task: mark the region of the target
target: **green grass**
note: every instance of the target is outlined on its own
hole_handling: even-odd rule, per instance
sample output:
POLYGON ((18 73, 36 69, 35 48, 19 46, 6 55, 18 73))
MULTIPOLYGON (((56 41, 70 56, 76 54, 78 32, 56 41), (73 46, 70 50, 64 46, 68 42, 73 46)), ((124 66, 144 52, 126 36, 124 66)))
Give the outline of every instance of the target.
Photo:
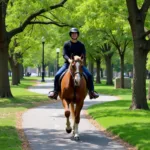
MULTIPOLYGON (((136 147, 140 150, 149 150, 150 148, 150 111, 148 110, 129 110, 129 108, 131 104, 131 97, 132 93, 131 89, 114 89, 114 86, 106 86, 103 80, 102 85, 95 85, 95 87, 96 91, 102 94, 112 95, 119 96, 121 100, 111 102, 107 102, 102 104, 98 104, 93 106, 88 109, 89 114, 102 126, 107 130, 112 132, 113 134, 117 135, 125 141, 136 147)), ((150 108, 150 101, 148 101, 148 104, 150 108)))
POLYGON ((39 78, 35 77, 27 77, 22 80, 21 79, 21 84, 18 86, 11 86, 11 90, 13 94, 14 98, 6 98, 0 99, 0 150, 22 150, 21 144, 22 144, 18 136, 18 133, 16 127, 16 113, 24 111, 36 105, 34 104, 38 102, 43 102, 48 101, 48 99, 46 95, 38 94, 31 92, 27 90, 28 87, 34 85, 39 78))

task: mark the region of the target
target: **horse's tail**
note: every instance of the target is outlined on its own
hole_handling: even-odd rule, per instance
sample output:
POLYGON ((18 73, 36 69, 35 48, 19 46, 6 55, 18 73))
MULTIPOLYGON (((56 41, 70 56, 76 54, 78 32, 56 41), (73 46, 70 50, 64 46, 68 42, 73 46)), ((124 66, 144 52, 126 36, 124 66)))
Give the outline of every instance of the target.
POLYGON ((72 101, 70 104, 70 109, 73 121, 75 118, 75 113, 74 108, 75 110, 74 105, 74 103, 72 101))

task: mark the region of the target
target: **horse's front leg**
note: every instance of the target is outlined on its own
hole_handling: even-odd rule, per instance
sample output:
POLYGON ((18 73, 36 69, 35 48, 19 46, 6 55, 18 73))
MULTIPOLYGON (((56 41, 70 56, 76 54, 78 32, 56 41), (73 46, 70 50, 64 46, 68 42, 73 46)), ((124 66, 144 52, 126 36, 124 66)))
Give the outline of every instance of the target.
POLYGON ((75 114, 75 118, 73 127, 74 133, 73 131, 74 137, 75 140, 79 140, 79 135, 78 128, 80 120, 80 113, 83 106, 83 103, 79 103, 81 104, 76 104, 75 114))
POLYGON ((63 105, 65 110, 64 114, 65 112, 66 122, 66 131, 67 133, 71 133, 72 130, 70 120, 69 121, 70 114, 69 105, 66 100, 61 101, 63 102, 63 105))
POLYGON ((74 122, 73 129, 73 135, 75 140, 79 140, 78 125, 79 123, 74 122))

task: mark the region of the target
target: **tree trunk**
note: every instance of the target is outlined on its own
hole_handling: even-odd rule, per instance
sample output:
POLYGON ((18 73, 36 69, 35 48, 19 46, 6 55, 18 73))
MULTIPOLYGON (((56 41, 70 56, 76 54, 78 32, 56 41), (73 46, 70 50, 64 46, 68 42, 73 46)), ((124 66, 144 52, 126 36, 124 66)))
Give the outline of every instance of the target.
POLYGON ((19 71, 20 79, 23 79, 24 73, 24 69, 22 64, 19 64, 19 71))
POLYGON ((106 82, 107 85, 113 85, 113 84, 112 77, 113 79, 112 74, 112 70, 111 57, 109 57, 105 56, 106 68, 107 81, 106 82))
POLYGON ((145 77, 146 71, 146 61, 147 55, 149 51, 150 47, 150 40, 146 40, 146 34, 145 36, 144 26, 146 15, 150 5, 150 1, 144 1, 143 4, 143 8, 141 9, 140 10, 137 6, 137 1, 126 0, 128 10, 129 14, 129 21, 132 33, 132 34, 134 45, 133 58, 134 56, 133 67, 133 82, 132 99, 132 103, 130 107, 132 109, 149 109, 148 106, 146 98, 146 75, 145 77))
POLYGON ((13 97, 11 92, 10 89, 9 79, 8 72, 8 47, 9 43, 8 39, 6 35, 5 24, 6 7, 6 6, 4 2, 2 0, 0 3, 0 98, 11 97, 13 97))
POLYGON ((12 83, 10 84, 15 85, 21 84, 20 83, 20 78, 19 69, 19 65, 18 64, 16 65, 12 68, 12 83))
POLYGON ((12 83, 10 84, 14 85, 18 85, 20 82, 20 76, 19 67, 20 67, 18 63, 16 61, 16 64, 11 56, 9 59, 9 60, 12 72, 12 83))
MULTIPOLYGON (((8 52, 5 48, 5 51, 4 48, 0 48, 0 98, 9 97, 13 97, 11 91, 10 92, 10 87, 8 73, 8 52)), ((2 43, 1 44, 2 46, 2 43)))
POLYGON ((51 66, 49 61, 48 63, 48 77, 52 76, 51 75, 51 66))
POLYGON ((148 109, 148 106, 146 96, 146 76, 145 78, 146 70, 146 60, 147 54, 146 50, 140 48, 141 43, 143 46, 143 41, 140 40, 136 42, 134 40, 134 58, 133 75, 133 88, 132 99, 132 103, 130 107, 132 109, 148 109))
POLYGON ((101 83, 100 76, 100 59, 97 59, 96 62, 96 73, 97 71, 96 78, 96 83, 101 83))
POLYGON ((124 88, 124 55, 121 55, 120 59, 121 57, 121 65, 120 63, 121 69, 121 80, 120 85, 121 83, 120 87, 123 88, 124 88))
POLYGON ((41 76, 41 68, 42 67, 38 66, 38 76, 41 76))
POLYGON ((111 45, 109 43, 105 43, 102 47, 102 51, 104 55, 106 66, 106 74, 107 78, 105 79, 107 79, 106 84, 109 85, 113 85, 112 77, 113 79, 112 72, 112 68, 111 59, 114 53, 115 52, 111 51, 111 45))
POLYGON ((103 69, 101 67, 100 70, 100 75, 102 79, 104 77, 103 73, 103 69))

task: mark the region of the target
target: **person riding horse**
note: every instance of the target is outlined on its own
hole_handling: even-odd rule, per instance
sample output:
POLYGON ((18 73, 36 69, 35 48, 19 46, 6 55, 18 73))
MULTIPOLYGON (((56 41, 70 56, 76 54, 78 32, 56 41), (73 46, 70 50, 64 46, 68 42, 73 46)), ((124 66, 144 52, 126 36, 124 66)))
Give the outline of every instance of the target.
MULTIPOLYGON (((71 28, 69 32, 69 34, 71 38, 72 39, 66 42, 65 43, 63 49, 63 56, 65 60, 65 62, 63 66, 59 69, 55 76, 54 83, 54 91, 49 92, 48 97, 57 100, 58 94, 60 89, 59 88, 59 79, 63 72, 67 70, 69 66, 69 65, 72 61, 71 57, 72 53, 74 55, 80 56, 83 55, 86 62, 86 50, 84 44, 77 40, 79 36, 79 32, 77 28, 71 28)), ((87 79, 88 85, 89 95, 90 99, 97 98, 99 97, 99 94, 94 91, 93 78, 91 74, 85 66, 83 66, 83 70, 84 74, 89 78, 87 79)))

